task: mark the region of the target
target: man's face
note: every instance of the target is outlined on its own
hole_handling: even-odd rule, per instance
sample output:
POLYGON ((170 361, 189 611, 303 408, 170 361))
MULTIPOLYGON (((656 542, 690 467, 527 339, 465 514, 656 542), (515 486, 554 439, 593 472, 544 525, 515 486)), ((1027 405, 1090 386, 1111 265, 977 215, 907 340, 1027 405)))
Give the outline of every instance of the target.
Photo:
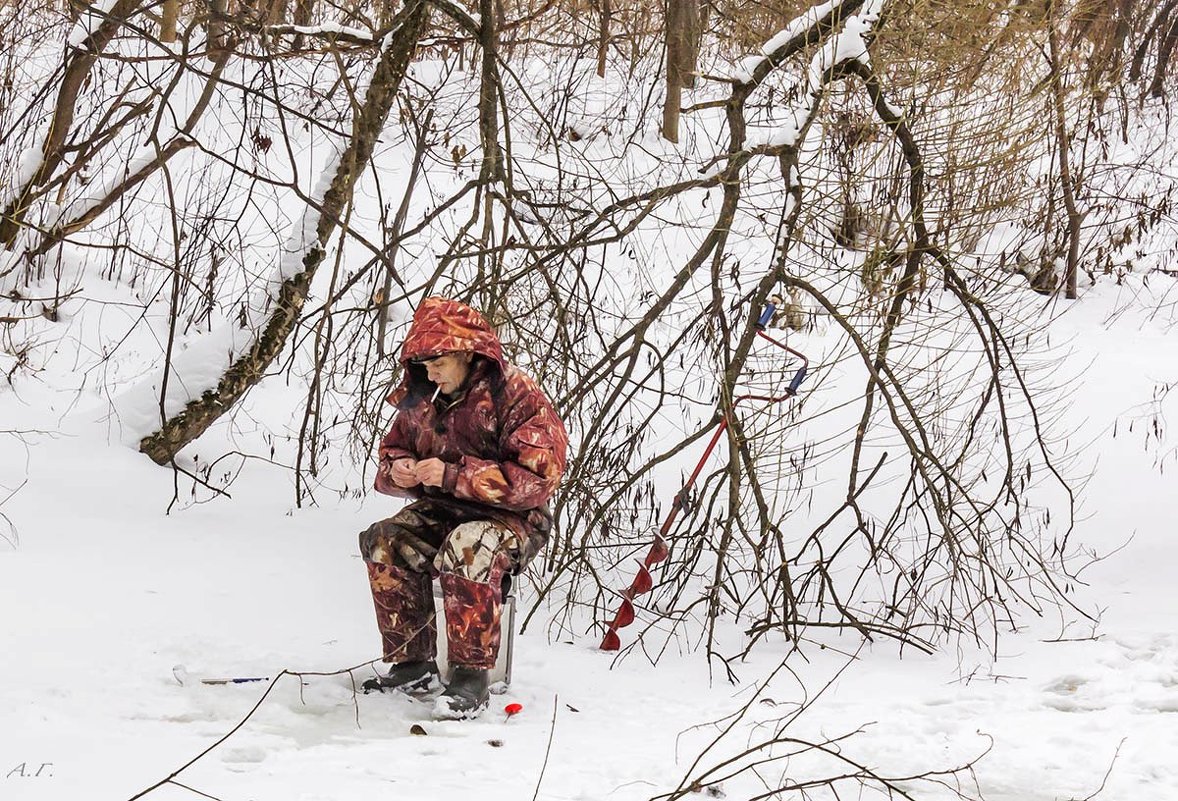
POLYGON ((472 352, 460 352, 444 354, 424 362, 428 378, 438 386, 443 394, 450 394, 459 389, 468 375, 473 356, 472 352))

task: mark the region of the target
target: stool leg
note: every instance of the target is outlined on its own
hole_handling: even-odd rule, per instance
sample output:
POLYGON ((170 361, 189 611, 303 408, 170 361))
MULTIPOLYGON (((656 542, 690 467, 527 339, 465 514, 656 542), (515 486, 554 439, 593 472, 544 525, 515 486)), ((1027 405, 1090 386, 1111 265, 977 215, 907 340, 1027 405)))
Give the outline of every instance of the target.
POLYGON ((514 594, 504 599, 501 617, 501 626, 506 628, 506 637, 501 637, 503 642, 505 669, 504 682, 506 686, 510 687, 512 682, 512 668, 514 652, 516 601, 514 594))

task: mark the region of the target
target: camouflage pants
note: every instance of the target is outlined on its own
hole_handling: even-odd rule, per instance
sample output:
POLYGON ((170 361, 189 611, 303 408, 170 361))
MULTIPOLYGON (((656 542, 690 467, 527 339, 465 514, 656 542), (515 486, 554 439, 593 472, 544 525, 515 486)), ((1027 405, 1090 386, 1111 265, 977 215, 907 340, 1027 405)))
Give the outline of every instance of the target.
POLYGON ((449 663, 465 667, 487 669, 495 666, 500 644, 500 619, 504 587, 518 561, 518 545, 514 532, 500 522, 467 518, 444 504, 422 499, 406 507, 392 517, 374 524, 360 535, 360 551, 366 561, 382 644, 383 661, 396 663, 426 660, 436 658, 436 626, 431 577, 438 573, 443 594, 449 663))

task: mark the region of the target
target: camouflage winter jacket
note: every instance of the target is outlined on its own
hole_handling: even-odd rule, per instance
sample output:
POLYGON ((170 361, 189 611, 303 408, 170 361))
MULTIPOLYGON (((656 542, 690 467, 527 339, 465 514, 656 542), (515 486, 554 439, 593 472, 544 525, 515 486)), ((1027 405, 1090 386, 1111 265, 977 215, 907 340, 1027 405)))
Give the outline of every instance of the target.
POLYGON ((430 297, 420 304, 399 356, 405 373, 401 384, 386 400, 399 409, 391 428, 380 444, 376 491, 395 496, 432 499, 450 503, 474 516, 496 520, 510 527, 520 539, 520 562, 525 565, 546 543, 553 519, 546 505, 556 489, 565 468, 568 439, 565 428, 545 394, 531 377, 504 361, 501 343, 481 314, 457 301, 430 297), (436 386, 427 378, 425 367, 410 360, 455 351, 473 351, 476 356, 464 386, 451 399, 441 396, 431 402, 436 386), (407 490, 396 486, 386 475, 390 462, 405 457, 421 460, 436 457, 447 463, 442 487, 417 486, 407 490))

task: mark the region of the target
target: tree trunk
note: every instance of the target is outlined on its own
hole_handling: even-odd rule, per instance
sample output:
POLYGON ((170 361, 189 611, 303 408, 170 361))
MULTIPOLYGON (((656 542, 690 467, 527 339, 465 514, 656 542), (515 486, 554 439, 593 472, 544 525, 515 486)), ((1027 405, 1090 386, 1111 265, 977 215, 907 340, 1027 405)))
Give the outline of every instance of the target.
POLYGON ((1055 132, 1062 191, 1068 222, 1068 253, 1065 271, 1065 298, 1076 299, 1078 295, 1078 264, 1083 215, 1078 209, 1075 196, 1077 182, 1073 177, 1070 161, 1070 139, 1067 129, 1065 102, 1065 88, 1063 83, 1057 12, 1053 5, 1049 21, 1049 55, 1051 74, 1051 88, 1055 119, 1055 132))
POLYGON ((312 22, 315 0, 296 0, 294 15, 294 24, 301 26, 310 26, 312 22))
POLYGON ((209 0, 207 31, 208 35, 207 58, 211 61, 218 61, 228 46, 224 23, 227 13, 227 0, 209 0))
POLYGON ((180 0, 165 0, 161 11, 160 34, 160 40, 165 43, 172 43, 176 41, 177 37, 177 26, 180 8, 180 0))
POLYGON ((281 25, 285 20, 288 0, 271 0, 267 12, 267 23, 271 25, 281 25))
POLYGON ((498 108, 497 51, 498 45, 497 12, 495 0, 480 0, 480 46, 482 53, 480 95, 479 102, 480 137, 483 157, 480 179, 485 181, 502 178, 503 173, 503 157, 499 144, 498 108))
POLYGON ((1164 97, 1165 79, 1175 46, 1178 45, 1178 20, 1176 20, 1163 40, 1159 49, 1159 53, 1154 76, 1150 89, 1150 95, 1155 98, 1160 98, 1164 97))
POLYGON ((606 67, 610 34, 610 26, 612 13, 611 0, 601 0, 599 10, 599 35, 597 61, 597 76, 604 78, 606 67))
POLYGON ((141 440, 139 449, 159 464, 167 464, 180 449, 197 438, 224 413, 233 407, 248 389, 260 381, 268 368, 281 351, 298 320, 316 271, 325 256, 325 249, 360 176, 366 168, 429 16, 428 0, 409 0, 400 16, 400 23, 390 36, 375 68, 363 104, 355 116, 351 140, 340 158, 330 185, 315 213, 315 239, 307 245, 303 254, 301 271, 283 281, 276 294, 270 314, 251 347, 236 358, 215 386, 188 403, 182 411, 164 422, 159 431, 141 440))
POLYGON ((1149 51, 1150 46, 1161 30, 1165 28, 1169 23, 1170 16, 1178 5, 1178 0, 1169 0, 1159 8, 1155 17, 1145 32, 1139 38, 1134 49, 1129 75, 1130 81, 1136 81, 1140 79, 1144 68, 1144 63, 1149 51))
POLYGON ((396 0, 380 0, 379 5, 379 25, 382 30, 389 26, 395 15, 396 0))
POLYGON ((682 4, 682 34, 683 40, 680 52, 679 72, 683 88, 694 88, 696 84, 696 74, 700 46, 701 28, 701 10, 698 0, 680 0, 682 4))
POLYGON ((683 82, 681 71, 683 60, 683 52, 687 43, 684 28, 687 21, 683 12, 686 4, 685 0, 667 0, 665 22, 666 78, 665 82, 666 94, 663 111, 662 135, 667 140, 676 144, 679 140, 679 124, 683 82))
POLYGON ((42 150, 42 162, 28 181, 13 194, 13 198, 0 213, 0 247, 10 248, 15 241, 37 188, 48 181, 61 163, 63 156, 62 149, 71 131, 77 102, 81 90, 98 58, 123 24, 139 8, 140 0, 118 0, 110 10, 106 18, 79 48, 70 48, 66 56, 64 74, 60 82, 52 119, 42 150))
MULTIPOLYGON (((293 21, 294 25, 299 26, 310 26, 312 22, 315 0, 296 0, 293 21)), ((304 44, 305 38, 302 34, 296 34, 293 40, 293 48, 297 50, 302 48, 304 44)))

